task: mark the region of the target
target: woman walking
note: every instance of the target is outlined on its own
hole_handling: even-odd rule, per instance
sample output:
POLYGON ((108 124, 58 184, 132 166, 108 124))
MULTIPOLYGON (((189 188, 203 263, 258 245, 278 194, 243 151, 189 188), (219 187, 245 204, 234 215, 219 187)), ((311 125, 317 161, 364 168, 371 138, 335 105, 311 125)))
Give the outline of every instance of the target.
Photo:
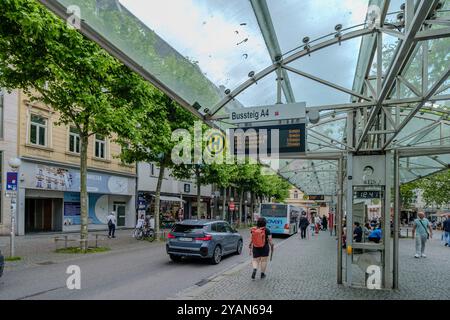
POLYGON ((272 241, 272 237, 269 230, 266 227, 266 220, 263 218, 259 218, 257 222, 257 226, 251 229, 251 241, 249 245, 250 252, 253 253, 253 258, 252 262, 253 270, 251 278, 254 280, 258 269, 259 267, 261 271, 261 279, 264 279, 266 277, 265 272, 267 267, 268 259, 269 254, 271 249, 273 251, 274 246, 272 241))

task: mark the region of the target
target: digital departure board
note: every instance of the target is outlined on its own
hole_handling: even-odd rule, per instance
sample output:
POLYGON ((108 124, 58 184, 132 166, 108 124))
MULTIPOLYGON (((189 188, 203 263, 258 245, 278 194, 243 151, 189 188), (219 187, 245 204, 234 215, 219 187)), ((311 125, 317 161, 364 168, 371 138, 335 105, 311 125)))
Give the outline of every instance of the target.
POLYGON ((355 191, 355 198, 364 199, 374 199, 381 198, 382 196, 382 192, 377 190, 367 190, 365 191, 355 191))
POLYGON ((274 148, 272 141, 272 130, 278 130, 278 142, 279 154, 301 153, 305 153, 306 136, 305 123, 298 123, 294 124, 246 128, 241 128, 231 132, 233 134, 235 155, 238 147, 242 149, 245 144, 245 153, 249 155, 249 151, 257 151, 258 153, 265 152, 265 150, 259 150, 259 146, 267 148, 267 154, 271 154, 274 148))

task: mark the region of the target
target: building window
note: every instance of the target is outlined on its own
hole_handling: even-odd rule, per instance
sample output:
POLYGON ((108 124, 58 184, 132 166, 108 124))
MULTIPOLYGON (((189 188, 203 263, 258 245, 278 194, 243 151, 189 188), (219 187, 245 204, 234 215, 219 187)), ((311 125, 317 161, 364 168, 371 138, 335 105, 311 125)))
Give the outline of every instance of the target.
POLYGON ((70 127, 69 132, 69 151, 75 153, 80 153, 80 139, 79 130, 75 127, 70 127))
POLYGON ((104 136, 96 134, 95 137, 95 157, 103 159, 106 159, 106 140, 104 136))
POLYGON ((47 127, 48 119, 44 117, 35 114, 31 114, 30 129, 30 143, 33 144, 42 146, 46 146, 47 144, 46 138, 47 132, 47 127))
POLYGON ((294 199, 298 199, 298 192, 296 191, 294 191, 294 199))

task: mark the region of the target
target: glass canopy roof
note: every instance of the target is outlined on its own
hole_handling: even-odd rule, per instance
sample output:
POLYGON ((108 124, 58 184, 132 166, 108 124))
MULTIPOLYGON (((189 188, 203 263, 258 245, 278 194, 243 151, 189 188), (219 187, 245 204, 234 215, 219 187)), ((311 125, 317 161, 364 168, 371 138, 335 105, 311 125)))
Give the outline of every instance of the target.
MULTIPOLYGON (((97 41, 110 52, 139 72, 183 105, 221 126, 230 108, 297 102, 306 102, 307 110, 319 110, 321 115, 319 124, 308 123, 307 151, 312 154, 354 151, 363 146, 383 150, 391 148, 426 147, 446 148, 450 146, 450 81, 448 77, 450 62, 450 1, 366 0, 166 0, 39 0, 63 17, 67 16, 67 8, 78 5, 84 24, 80 31, 97 41), (348 145, 348 114, 352 114, 356 142, 348 145), (277 93, 277 70, 282 71, 280 84, 284 93, 279 101, 277 93), (373 121, 379 121, 385 128, 381 130, 373 121), (405 9, 404 2, 415 5, 405 9)), ((305 158, 301 160, 284 160, 279 173, 308 193, 334 194, 336 189, 336 161, 305 158)), ((436 151, 436 155, 401 159, 401 181, 406 182, 448 167, 450 155, 436 151)))

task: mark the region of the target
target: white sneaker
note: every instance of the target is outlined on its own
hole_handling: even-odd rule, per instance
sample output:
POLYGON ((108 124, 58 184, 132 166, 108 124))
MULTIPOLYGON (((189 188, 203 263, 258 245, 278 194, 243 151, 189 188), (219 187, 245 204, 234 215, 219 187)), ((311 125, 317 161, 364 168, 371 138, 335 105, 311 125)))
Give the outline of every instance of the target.
POLYGON ((428 257, 424 254, 422 254, 422 257, 424 258, 428 257))
POLYGON ((416 258, 420 258, 420 255, 419 254, 415 254, 414 258, 415 257, 416 258))

